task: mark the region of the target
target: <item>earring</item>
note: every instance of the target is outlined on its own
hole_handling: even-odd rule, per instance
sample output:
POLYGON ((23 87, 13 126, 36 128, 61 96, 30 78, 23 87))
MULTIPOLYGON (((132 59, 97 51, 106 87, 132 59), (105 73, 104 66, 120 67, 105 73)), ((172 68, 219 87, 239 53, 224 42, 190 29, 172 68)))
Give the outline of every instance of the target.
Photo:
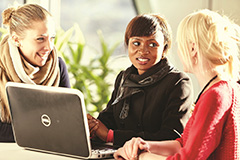
POLYGON ((165 57, 165 52, 163 51, 161 60, 162 59, 166 58, 165 57))
POLYGON ((20 43, 15 43, 16 47, 20 47, 20 43))

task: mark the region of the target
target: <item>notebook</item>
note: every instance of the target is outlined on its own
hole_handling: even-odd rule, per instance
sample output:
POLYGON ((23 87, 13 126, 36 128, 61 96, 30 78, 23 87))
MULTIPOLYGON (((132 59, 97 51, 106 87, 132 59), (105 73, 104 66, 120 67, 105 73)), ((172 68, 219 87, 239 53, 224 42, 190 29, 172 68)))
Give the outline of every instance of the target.
POLYGON ((8 82, 6 85, 6 90, 11 114, 14 136, 17 144, 21 147, 27 149, 51 153, 74 157, 88 159, 99 159, 111 157, 116 150, 114 146, 101 143, 97 145, 100 148, 94 148, 93 144, 91 144, 90 136, 86 114, 83 94, 79 90, 67 88, 56 87, 52 87, 12 82, 8 82))

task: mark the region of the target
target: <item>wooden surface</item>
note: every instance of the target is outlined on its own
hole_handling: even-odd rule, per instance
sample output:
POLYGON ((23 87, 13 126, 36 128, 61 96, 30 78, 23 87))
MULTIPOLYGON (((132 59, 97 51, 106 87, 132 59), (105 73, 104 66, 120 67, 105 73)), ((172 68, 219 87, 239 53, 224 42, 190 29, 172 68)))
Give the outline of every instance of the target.
MULTIPOLYGON (((28 150, 18 146, 16 143, 0 143, 0 160, 79 160, 79 158, 75 158, 58 155, 47 153, 40 152, 28 150)), ((109 158, 108 160, 110 160, 109 158)))

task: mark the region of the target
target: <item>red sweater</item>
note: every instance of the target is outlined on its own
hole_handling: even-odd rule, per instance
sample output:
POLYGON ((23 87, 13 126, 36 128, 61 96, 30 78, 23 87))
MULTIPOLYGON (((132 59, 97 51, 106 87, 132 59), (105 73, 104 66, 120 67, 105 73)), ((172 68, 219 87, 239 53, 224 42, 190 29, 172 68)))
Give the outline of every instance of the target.
POLYGON ((191 160, 206 160, 204 159, 213 160, 240 160, 240 85, 233 82, 221 81, 212 86, 204 93, 201 96, 195 107, 194 111, 185 128, 181 138, 176 139, 181 143, 182 147, 179 152, 174 155, 167 158, 168 160, 172 159, 191 160))

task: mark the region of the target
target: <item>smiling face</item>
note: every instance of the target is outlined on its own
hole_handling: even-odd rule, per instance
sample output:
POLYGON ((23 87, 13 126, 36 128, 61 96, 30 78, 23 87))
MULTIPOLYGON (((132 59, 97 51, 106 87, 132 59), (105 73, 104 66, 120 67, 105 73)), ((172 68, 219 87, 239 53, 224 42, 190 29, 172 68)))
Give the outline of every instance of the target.
POLYGON ((53 49, 54 45, 55 31, 54 23, 52 19, 50 18, 45 19, 47 20, 41 21, 33 21, 30 29, 25 30, 24 34, 25 33, 23 38, 18 38, 18 42, 20 46, 19 48, 21 53, 27 61, 33 65, 33 66, 37 66, 41 67, 44 66, 47 60, 49 55, 53 49))
POLYGON ((132 63, 137 69, 139 74, 141 75, 161 60, 163 54, 164 44, 164 37, 162 33, 163 32, 158 31, 155 35, 140 37, 136 36, 132 37, 129 39, 128 50, 130 60, 132 63))

